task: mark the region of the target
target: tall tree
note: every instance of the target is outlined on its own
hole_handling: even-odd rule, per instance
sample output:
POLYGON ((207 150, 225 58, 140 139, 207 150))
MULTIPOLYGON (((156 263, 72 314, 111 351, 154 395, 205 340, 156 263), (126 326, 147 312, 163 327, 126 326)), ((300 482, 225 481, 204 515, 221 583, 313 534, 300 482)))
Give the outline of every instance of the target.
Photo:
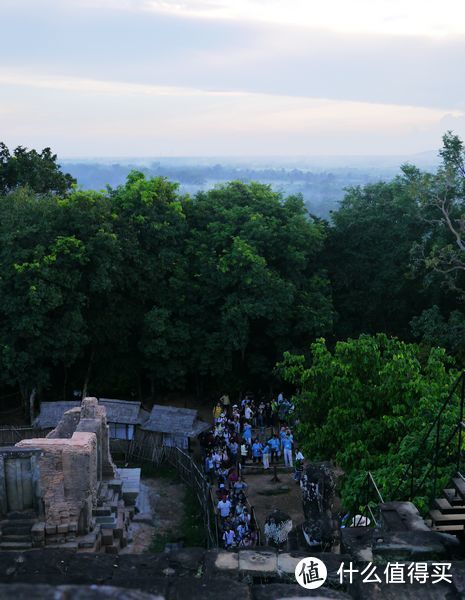
POLYGON ((429 305, 429 299, 423 295, 422 276, 412 276, 410 265, 410 254, 413 243, 420 239, 427 227, 422 219, 418 199, 410 190, 418 174, 414 168, 404 167, 402 175, 387 183, 380 183, 349 189, 339 209, 332 213, 333 226, 329 228, 325 259, 331 278, 335 308, 338 314, 336 333, 338 338, 365 333, 385 332, 392 335, 409 336, 410 332, 409 323, 411 319, 429 305))
POLYGON ((274 362, 285 348, 301 347, 306 341, 331 329, 333 316, 329 284, 326 274, 319 264, 325 232, 322 226, 308 216, 301 197, 284 197, 267 186, 255 183, 232 182, 209 191, 200 193, 192 200, 185 200, 184 208, 188 224, 187 255, 191 289, 184 316, 190 324, 192 342, 191 371, 221 385, 230 384, 234 389, 244 385, 266 385, 274 362))
POLYGON ((40 152, 19 146, 11 154, 8 148, 4 143, 0 142, 0 195, 7 193, 17 188, 26 186, 38 194, 47 194, 51 193, 62 195, 68 194, 76 180, 69 174, 63 173, 57 162, 57 155, 52 153, 50 148, 45 148, 40 152))
MULTIPOLYGON (((416 460, 417 475, 431 465, 436 440, 434 435, 424 440, 432 422, 441 408, 458 374, 453 368, 453 361, 441 348, 434 348, 427 354, 417 344, 409 344, 382 334, 374 336, 363 335, 358 338, 338 342, 332 352, 322 339, 311 345, 311 361, 309 367, 303 355, 284 354, 284 361, 277 366, 285 380, 296 386, 297 393, 294 399, 299 423, 297 430, 299 441, 310 460, 332 458, 344 472, 343 498, 347 508, 351 507, 361 490, 361 484, 367 471, 371 470, 386 499, 391 499, 395 489, 402 480, 406 468, 412 459, 416 460)), ((459 398, 455 397, 442 413, 441 445, 447 441, 459 422, 459 398)), ((454 461, 448 458, 448 478, 452 475, 454 461)))

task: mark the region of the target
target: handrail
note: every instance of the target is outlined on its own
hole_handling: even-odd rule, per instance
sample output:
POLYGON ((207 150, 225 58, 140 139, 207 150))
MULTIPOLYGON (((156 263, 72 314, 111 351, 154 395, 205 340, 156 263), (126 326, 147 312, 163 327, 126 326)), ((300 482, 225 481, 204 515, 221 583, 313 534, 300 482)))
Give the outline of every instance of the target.
MULTIPOLYGON (((436 428, 436 442, 434 466, 436 466, 437 458, 440 451, 439 444, 439 433, 441 418, 444 411, 451 401, 460 383, 462 383, 461 394, 461 405, 459 423, 463 420, 464 401, 465 389, 465 370, 462 370, 460 374, 454 383, 448 395, 419 445, 417 451, 412 458, 400 477, 398 483, 391 496, 393 498, 397 497, 403 484, 408 478, 409 473, 411 472, 411 478, 410 499, 414 496, 413 492, 417 490, 419 486, 414 487, 414 467, 419 457, 424 451, 424 447, 434 429, 436 428)), ((448 440, 448 444, 457 430, 455 428, 453 433, 448 440)), ((423 483, 425 475, 422 480, 423 483)))
POLYGON ((378 496, 381 503, 384 503, 384 500, 375 481, 371 471, 368 471, 367 475, 371 481, 372 484, 378 496))

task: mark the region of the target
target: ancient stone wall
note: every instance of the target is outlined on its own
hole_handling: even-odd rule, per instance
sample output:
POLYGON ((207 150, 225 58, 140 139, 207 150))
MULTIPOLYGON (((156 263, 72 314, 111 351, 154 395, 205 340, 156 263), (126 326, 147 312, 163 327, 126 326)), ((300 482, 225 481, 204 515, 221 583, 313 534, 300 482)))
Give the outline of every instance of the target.
POLYGON ((70 439, 41 439, 23 440, 16 445, 20 448, 38 448, 43 451, 38 459, 46 525, 60 525, 66 523, 79 523, 79 529, 85 531, 89 529, 92 507, 96 501, 98 480, 97 463, 97 440, 95 434, 88 432, 75 432, 70 439))

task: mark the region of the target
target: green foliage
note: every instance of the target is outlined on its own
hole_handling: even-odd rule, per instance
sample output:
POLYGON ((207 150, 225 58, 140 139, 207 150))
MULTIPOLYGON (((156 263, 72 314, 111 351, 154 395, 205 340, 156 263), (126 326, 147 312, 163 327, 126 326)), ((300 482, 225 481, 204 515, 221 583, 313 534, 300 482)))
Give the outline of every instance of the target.
MULTIPOLYGON (((279 367, 285 379, 300 389, 295 399, 296 410, 300 423, 298 427, 299 442, 305 450, 305 455, 309 460, 332 459, 344 470, 343 502, 350 507, 359 494, 364 474, 370 469, 386 498, 390 497, 411 460, 415 457, 419 475, 427 468, 433 456, 434 437, 428 438, 418 452, 425 435, 448 395, 450 389, 458 374, 451 366, 452 360, 443 349, 435 348, 425 354, 419 346, 380 334, 374 336, 362 335, 357 339, 337 342, 332 352, 322 338, 311 345, 311 364, 307 368, 304 357, 285 353, 284 360, 279 367)), ((443 414, 442 435, 446 440, 458 422, 458 399, 454 398, 443 414)))
POLYGON ((193 201, 185 201, 184 208, 189 228, 187 251, 190 286, 190 303, 186 311, 196 349, 192 356, 192 370, 212 379, 220 379, 236 388, 253 378, 260 383, 266 380, 278 356, 288 347, 302 347, 302 341, 331 330, 333 316, 328 279, 318 260, 323 247, 324 229, 307 216, 301 197, 284 198, 264 185, 234 182, 197 195, 193 201))
POLYGON ((421 215, 417 197, 410 192, 417 173, 412 167, 405 167, 403 175, 388 183, 380 183, 349 189, 339 209, 332 214, 333 226, 329 230, 327 249, 325 255, 332 283, 335 307, 339 317, 335 332, 338 338, 381 331, 392 335, 409 336, 409 321, 429 304, 423 292, 421 274, 413 277, 410 266, 410 254, 413 243, 422 237, 426 227, 421 215))
POLYGON ((232 183, 192 198, 181 196, 176 185, 163 178, 148 179, 137 170, 129 174, 126 184, 100 193, 74 190, 68 196, 40 195, 25 186, 0 197, 0 370, 2 383, 20 387, 24 401, 33 388, 64 398, 73 389, 87 387, 91 393, 142 396, 164 390, 195 386, 199 390, 267 384, 273 365, 286 348, 301 348, 314 336, 330 332, 333 315, 328 279, 319 262, 325 235, 324 227, 307 216, 301 198, 284 198, 264 185, 232 183))
POLYGON ((71 175, 63 173, 56 161, 58 157, 52 153, 49 147, 44 149, 39 153, 35 150, 28 151, 25 147, 18 146, 11 154, 5 143, 0 142, 0 195, 21 187, 27 187, 39 194, 55 193, 62 195, 66 194, 76 182, 71 175))

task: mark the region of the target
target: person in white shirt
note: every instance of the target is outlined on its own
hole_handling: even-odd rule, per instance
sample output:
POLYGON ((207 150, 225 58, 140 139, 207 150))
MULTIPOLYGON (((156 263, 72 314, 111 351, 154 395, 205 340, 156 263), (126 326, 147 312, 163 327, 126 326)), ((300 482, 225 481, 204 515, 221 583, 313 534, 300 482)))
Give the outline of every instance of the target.
POLYGON ((230 526, 228 526, 224 532, 223 535, 223 539, 225 544, 225 548, 230 548, 234 545, 235 541, 235 536, 234 532, 230 526))
POLYGON ((231 508, 231 504, 230 500, 227 498, 224 500, 220 500, 218 503, 217 507, 219 512, 220 512, 220 516, 223 520, 229 517, 231 508))

